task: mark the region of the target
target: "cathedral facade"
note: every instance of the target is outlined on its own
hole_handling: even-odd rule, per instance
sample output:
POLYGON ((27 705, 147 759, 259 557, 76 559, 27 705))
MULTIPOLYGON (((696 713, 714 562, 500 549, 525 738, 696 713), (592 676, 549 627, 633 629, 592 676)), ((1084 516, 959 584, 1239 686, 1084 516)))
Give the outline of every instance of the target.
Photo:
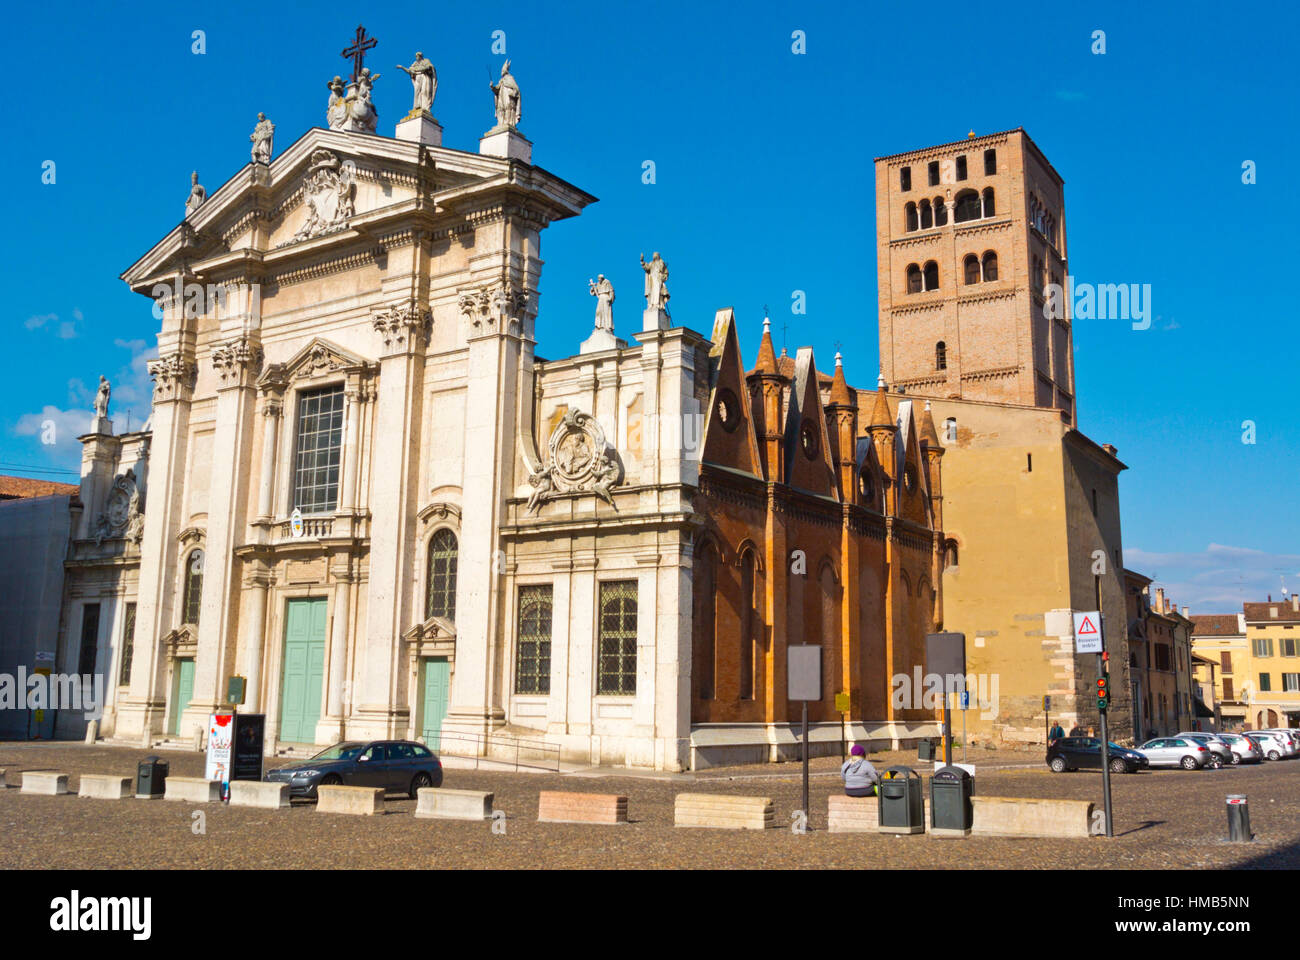
MULTIPOLYGON (((802 642, 823 647, 823 697, 809 706, 819 752, 838 751, 842 719, 856 736, 894 743, 933 731, 934 712, 891 703, 888 678, 923 663, 924 635, 938 627, 942 562, 940 448, 928 410, 881 394, 865 419, 837 361, 834 377, 819 373, 809 348, 777 359, 764 331, 755 368, 746 373, 732 311, 719 311, 709 337, 667 321, 664 263, 647 263, 647 304, 639 333, 617 339, 607 309, 577 355, 546 361, 535 354, 544 228, 578 214, 596 198, 531 163, 531 147, 506 115, 473 153, 441 147, 441 127, 416 108, 392 138, 349 128, 311 130, 273 159, 267 131, 249 164, 210 195, 196 181, 185 219, 122 275, 161 315, 152 422, 121 449, 111 435, 87 437, 82 496, 87 518, 139 487, 128 525, 81 529, 69 568, 121 607, 93 636, 99 668, 113 679, 101 734, 119 741, 190 739, 226 701, 230 678, 244 678, 243 711, 266 714, 268 748, 380 737, 418 738, 449 753, 489 754, 507 742, 569 761, 674 769, 792 756, 799 705, 785 698, 785 647, 802 642)), ((78 592, 65 599, 66 658, 76 659, 77 622, 87 615, 78 592)))

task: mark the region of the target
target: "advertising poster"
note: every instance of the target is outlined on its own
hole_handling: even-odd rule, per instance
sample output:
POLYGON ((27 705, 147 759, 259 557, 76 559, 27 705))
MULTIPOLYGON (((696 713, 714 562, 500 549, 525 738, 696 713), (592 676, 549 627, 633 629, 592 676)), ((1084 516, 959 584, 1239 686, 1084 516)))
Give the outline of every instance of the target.
POLYGON ((222 784, 222 794, 224 798, 228 791, 231 754, 235 715, 227 713, 211 715, 209 724, 205 778, 209 780, 219 780, 222 784))
POLYGON ((238 714, 235 718, 231 760, 230 765, 230 780, 261 780, 263 773, 263 746, 265 726, 265 716, 261 714, 238 714))

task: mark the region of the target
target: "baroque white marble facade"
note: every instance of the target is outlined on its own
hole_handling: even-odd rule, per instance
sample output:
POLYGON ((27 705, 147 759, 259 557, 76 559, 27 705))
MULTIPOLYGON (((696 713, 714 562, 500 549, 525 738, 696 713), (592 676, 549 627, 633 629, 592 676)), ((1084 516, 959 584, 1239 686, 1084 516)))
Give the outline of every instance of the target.
MULTIPOLYGON (((541 274, 540 235, 551 222, 576 216, 594 197, 527 162, 369 135, 313 128, 272 162, 245 166, 122 275, 132 289, 160 303, 162 316, 147 467, 150 491, 140 545, 133 668, 107 722, 117 740, 169 733, 185 739, 223 700, 229 676, 247 677, 247 710, 266 713, 269 741, 285 740, 287 708, 301 719, 300 682, 286 682, 286 630, 294 601, 325 601, 323 663, 308 679, 320 704, 309 738, 420 737, 428 728, 423 667, 445 658, 450 682, 442 733, 466 743, 493 735, 545 739, 569 759, 680 770, 689 758, 690 546, 694 523, 686 491, 696 483, 700 411, 707 402, 708 341, 685 327, 637 333, 628 346, 545 362, 534 354, 541 274), (530 647, 525 670, 519 664, 522 589, 550 588, 550 661, 530 647), (429 550, 455 536, 454 616, 431 614, 429 550), (319 406, 338 419, 342 435, 323 445, 324 477, 303 466, 305 425, 319 406), (602 597, 617 597, 623 614, 619 661, 602 661, 602 597)), ((446 585, 445 557, 435 579, 446 585)))

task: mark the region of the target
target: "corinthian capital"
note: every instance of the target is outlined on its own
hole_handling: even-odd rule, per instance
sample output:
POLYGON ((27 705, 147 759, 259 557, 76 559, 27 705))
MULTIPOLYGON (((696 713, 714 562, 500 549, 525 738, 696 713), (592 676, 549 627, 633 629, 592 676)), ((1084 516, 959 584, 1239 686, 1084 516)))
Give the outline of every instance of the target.
POLYGON ((162 402, 177 400, 188 400, 194 388, 197 369, 195 363, 179 351, 163 355, 147 364, 148 371, 154 382, 154 402, 162 402))
POLYGON ((213 366, 224 386, 245 382, 245 376, 251 377, 259 370, 264 352, 259 343, 245 336, 240 336, 214 348, 211 357, 213 366))
POLYGON ((432 318, 430 309, 411 301, 374 310, 372 315, 373 325, 382 338, 386 354, 392 354, 416 349, 426 343, 431 331, 432 318))

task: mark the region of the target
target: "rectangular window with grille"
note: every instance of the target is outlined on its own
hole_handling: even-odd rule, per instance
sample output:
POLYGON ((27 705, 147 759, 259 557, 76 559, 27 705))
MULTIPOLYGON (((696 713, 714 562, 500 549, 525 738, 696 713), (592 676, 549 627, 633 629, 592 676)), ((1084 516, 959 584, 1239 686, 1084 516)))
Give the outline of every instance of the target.
POLYGON ((125 611, 122 645, 122 655, 119 680, 119 685, 127 686, 130 682, 133 654, 133 646, 136 616, 136 603, 127 603, 125 611))
POLYGON ((965 155, 959 155, 956 159, 956 180, 963 181, 967 179, 967 159, 965 155))
POLYGON ((550 694, 553 589, 551 585, 528 585, 519 588, 518 634, 515 693, 520 694, 550 694))
POLYGON ((78 675, 93 675, 97 656, 97 647, 100 612, 100 606, 97 602, 83 606, 82 625, 78 664, 78 675))
POLYGON ((344 400, 342 384, 299 394, 298 405, 293 505, 306 514, 333 511, 337 506, 342 439, 344 400))
POLYGON ((989 176, 997 175, 996 149, 986 149, 984 153, 985 174, 989 176))
POLYGON ((605 582, 600 584, 599 636, 597 672, 597 693, 601 695, 634 695, 636 690, 637 630, 637 580, 605 582))
POLYGON ((1230 652, 1224 652, 1221 657, 1221 673, 1226 674, 1230 674, 1233 672, 1232 667, 1232 656, 1230 652))
POLYGON ((1223 699, 1229 701, 1234 700, 1234 683, 1232 679, 1223 679, 1223 699))
POLYGON ((1279 642, 1281 655, 1285 657, 1296 657, 1296 639, 1291 637, 1281 638, 1279 642))
POLYGON ((1252 642, 1255 657, 1269 657, 1273 656, 1273 644, 1271 638, 1263 637, 1256 637, 1252 642))
POLYGON ((930 186, 938 185, 940 181, 940 167, 938 161, 933 161, 928 164, 928 181, 930 186))
POLYGON ((1283 673, 1283 691, 1288 692, 1300 692, 1300 673, 1283 673))
POLYGON ((911 190, 911 172, 910 167, 903 167, 900 171, 900 191, 907 192, 911 190))
POLYGON ((1271 674, 1267 673, 1259 673, 1259 690, 1262 692, 1266 692, 1271 691, 1271 674))

